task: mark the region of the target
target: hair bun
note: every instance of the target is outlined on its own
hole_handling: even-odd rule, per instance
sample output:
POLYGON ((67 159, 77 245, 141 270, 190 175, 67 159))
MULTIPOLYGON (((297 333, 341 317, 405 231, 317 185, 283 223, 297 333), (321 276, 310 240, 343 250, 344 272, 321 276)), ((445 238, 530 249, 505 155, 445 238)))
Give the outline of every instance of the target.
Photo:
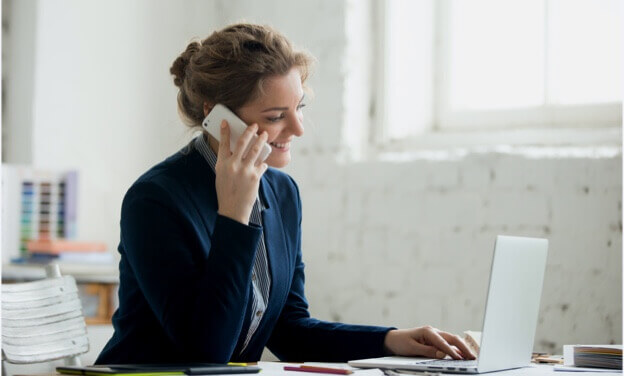
POLYGON ((174 76, 174 84, 179 87, 183 85, 186 75, 186 70, 194 54, 199 51, 201 45, 198 41, 194 41, 188 44, 186 49, 174 62, 170 69, 170 73, 174 76))

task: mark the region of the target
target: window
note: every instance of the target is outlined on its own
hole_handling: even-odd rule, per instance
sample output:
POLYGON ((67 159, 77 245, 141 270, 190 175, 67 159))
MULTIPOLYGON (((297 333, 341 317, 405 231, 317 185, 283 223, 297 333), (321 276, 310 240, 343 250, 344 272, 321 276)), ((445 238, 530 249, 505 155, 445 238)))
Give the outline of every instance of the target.
POLYGON ((381 60, 376 105, 379 126, 375 136, 383 142, 407 138, 431 131, 454 131, 535 128, 621 127, 622 109, 621 2, 616 0, 389 0, 377 3, 377 16, 383 35, 378 56, 381 60))

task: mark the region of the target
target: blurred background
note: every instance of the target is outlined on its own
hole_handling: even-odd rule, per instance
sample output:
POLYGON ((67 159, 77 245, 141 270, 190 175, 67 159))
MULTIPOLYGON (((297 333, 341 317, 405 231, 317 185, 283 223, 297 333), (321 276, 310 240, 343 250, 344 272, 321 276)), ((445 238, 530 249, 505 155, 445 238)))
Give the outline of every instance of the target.
POLYGON ((51 235, 105 244, 109 258, 67 263, 66 272, 83 276, 85 299, 92 301, 91 352, 82 358, 85 365, 93 361, 112 332, 107 318, 114 308, 120 206, 125 192, 141 173, 183 147, 193 136, 176 115, 176 93, 168 68, 190 41, 239 20, 272 25, 319 60, 308 83, 315 93, 304 108, 306 135, 292 144, 293 162, 285 169, 299 184, 303 202, 303 250, 306 267, 306 290, 312 316, 327 320, 408 327, 428 324, 460 334, 466 330, 481 330, 495 235, 502 234, 549 238, 550 248, 534 350, 560 354, 565 343, 622 343, 622 8, 619 0, 393 0, 185 0, 2 0, 2 46, 3 280, 26 279, 24 239, 39 236, 19 228, 20 189, 27 180, 58 182, 60 200, 66 201, 58 223, 51 235), (76 177, 70 195, 68 175, 76 177))

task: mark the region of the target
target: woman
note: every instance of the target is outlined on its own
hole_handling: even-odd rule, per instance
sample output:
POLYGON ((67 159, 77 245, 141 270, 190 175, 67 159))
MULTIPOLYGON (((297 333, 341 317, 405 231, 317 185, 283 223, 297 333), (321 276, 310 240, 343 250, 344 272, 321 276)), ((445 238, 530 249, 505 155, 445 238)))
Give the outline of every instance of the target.
POLYGON ((283 361, 340 361, 393 354, 474 359, 474 355, 457 336, 427 326, 408 330, 325 322, 310 318, 304 292, 304 268, 301 251, 301 203, 297 186, 289 176, 275 169, 288 165, 292 140, 303 135, 304 84, 312 60, 308 55, 294 50, 288 40, 271 28, 249 24, 236 24, 214 33, 202 42, 192 42, 170 68, 179 89, 178 110, 187 124, 197 128, 216 103, 221 103, 234 111, 249 126, 231 151, 229 127, 225 121, 221 125, 221 142, 204 132, 179 152, 149 170, 134 183, 124 198, 121 217, 119 308, 113 316, 114 334, 95 363, 154 363, 258 361, 265 346, 283 361), (255 163, 262 142, 270 143, 272 151, 265 163, 255 163), (259 135, 248 155, 243 155, 254 133, 259 135))

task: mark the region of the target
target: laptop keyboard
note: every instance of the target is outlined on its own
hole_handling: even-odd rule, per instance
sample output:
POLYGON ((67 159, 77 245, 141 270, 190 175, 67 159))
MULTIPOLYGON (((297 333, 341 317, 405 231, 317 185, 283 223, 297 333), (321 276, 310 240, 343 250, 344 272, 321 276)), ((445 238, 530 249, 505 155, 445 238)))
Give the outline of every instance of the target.
POLYGON ((434 360, 423 363, 429 366, 450 367, 454 367, 458 368, 459 367, 463 368, 472 367, 477 367, 477 360, 446 360, 442 359, 440 360, 434 360))

